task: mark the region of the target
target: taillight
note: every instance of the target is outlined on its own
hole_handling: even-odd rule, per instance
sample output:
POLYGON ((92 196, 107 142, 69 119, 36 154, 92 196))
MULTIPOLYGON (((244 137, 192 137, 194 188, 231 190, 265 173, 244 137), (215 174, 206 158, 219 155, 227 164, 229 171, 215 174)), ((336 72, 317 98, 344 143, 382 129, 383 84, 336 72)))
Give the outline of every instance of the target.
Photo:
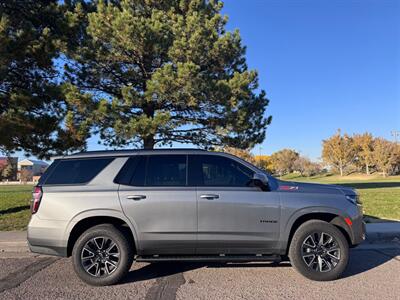
POLYGON ((38 211, 41 200, 43 194, 42 189, 40 186, 35 186, 32 194, 31 209, 31 213, 34 214, 38 211))

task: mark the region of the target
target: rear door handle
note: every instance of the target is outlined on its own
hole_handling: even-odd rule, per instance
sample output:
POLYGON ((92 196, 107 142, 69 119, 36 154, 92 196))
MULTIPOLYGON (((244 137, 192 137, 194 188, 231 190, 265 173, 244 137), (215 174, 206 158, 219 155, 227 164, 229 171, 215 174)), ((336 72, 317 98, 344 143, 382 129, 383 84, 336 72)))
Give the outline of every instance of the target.
POLYGON ((213 194, 204 194, 200 196, 200 198, 210 200, 218 199, 219 197, 219 195, 213 194))
POLYGON ((147 197, 144 195, 130 195, 126 197, 127 199, 132 200, 137 200, 135 201, 144 199, 147 197))

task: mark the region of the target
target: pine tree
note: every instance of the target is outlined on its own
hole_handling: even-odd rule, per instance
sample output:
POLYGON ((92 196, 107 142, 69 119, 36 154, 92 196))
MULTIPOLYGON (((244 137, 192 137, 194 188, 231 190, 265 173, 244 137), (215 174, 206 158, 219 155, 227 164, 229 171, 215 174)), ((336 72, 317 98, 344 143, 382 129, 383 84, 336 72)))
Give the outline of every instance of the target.
POLYGON ((61 6, 57 0, 49 1, 42 0, 36 1, 0 0, 0 150, 7 153, 17 150, 23 150, 27 153, 36 155, 40 157, 47 157, 53 154, 84 147, 88 132, 85 123, 79 123, 75 121, 82 121, 76 107, 67 102, 64 96, 63 87, 56 61, 70 43, 67 37, 67 32, 73 32, 64 16, 67 10, 67 5, 61 6))
POLYGON ((245 59, 245 50, 238 31, 226 32, 227 17, 221 15, 222 2, 217 0, 163 0, 129 0, 123 1, 99 1, 95 10, 86 17, 78 9, 70 18, 75 25, 79 22, 81 35, 78 48, 68 53, 69 62, 65 66, 69 82, 66 98, 70 101, 83 98, 96 107, 86 115, 87 122, 93 124, 103 143, 113 147, 131 145, 152 148, 156 145, 169 145, 174 142, 191 143, 206 148, 217 146, 230 146, 243 149, 250 148, 264 140, 266 128, 272 118, 265 115, 268 102, 264 91, 258 92, 258 73, 248 69, 245 59))

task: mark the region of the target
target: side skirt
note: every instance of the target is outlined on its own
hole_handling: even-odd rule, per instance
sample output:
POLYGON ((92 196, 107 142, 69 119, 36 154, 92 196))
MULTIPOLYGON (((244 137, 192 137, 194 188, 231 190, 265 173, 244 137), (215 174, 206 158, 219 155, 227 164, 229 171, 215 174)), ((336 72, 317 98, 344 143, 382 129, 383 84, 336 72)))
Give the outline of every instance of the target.
POLYGON ((156 255, 148 256, 137 256, 135 261, 142 262, 158 262, 173 261, 196 262, 247 262, 260 261, 277 262, 281 262, 281 256, 277 255, 226 255, 220 254, 222 255, 210 255, 188 256, 166 256, 168 255, 160 256, 156 255))

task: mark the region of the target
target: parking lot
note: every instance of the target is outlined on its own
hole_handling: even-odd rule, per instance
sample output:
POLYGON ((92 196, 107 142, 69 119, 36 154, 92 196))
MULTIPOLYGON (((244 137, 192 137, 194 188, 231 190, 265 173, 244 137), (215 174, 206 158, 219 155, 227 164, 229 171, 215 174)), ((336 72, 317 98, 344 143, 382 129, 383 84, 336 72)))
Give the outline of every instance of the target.
POLYGON ((352 299, 400 299, 400 248, 395 243, 393 247, 370 249, 352 249, 349 266, 343 278, 332 282, 313 282, 296 273, 289 263, 248 263, 244 264, 232 263, 225 264, 215 263, 135 263, 123 284, 108 287, 91 287, 81 282, 73 271, 70 259, 41 256, 28 253, 0 253, 0 299, 160 299, 268 299, 272 298, 287 299, 352 299))

